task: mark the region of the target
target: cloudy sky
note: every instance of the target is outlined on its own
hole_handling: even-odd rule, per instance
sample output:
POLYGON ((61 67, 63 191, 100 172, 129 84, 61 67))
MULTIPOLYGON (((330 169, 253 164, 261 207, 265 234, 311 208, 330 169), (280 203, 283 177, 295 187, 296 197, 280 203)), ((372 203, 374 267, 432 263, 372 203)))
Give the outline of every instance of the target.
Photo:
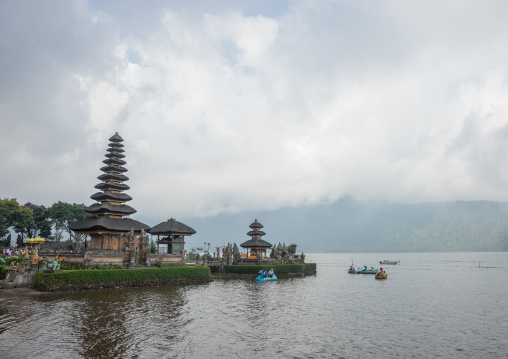
POLYGON ((223 0, 148 1, 50 0, 18 1, 0 0, 0 196, 47 205, 60 201, 90 204, 109 139, 117 131, 124 140, 132 206, 139 211, 134 217, 150 218, 151 225, 170 217, 183 218, 333 202, 346 195, 363 200, 386 200, 410 203, 455 200, 508 200, 508 1, 381 1, 323 1, 223 0))

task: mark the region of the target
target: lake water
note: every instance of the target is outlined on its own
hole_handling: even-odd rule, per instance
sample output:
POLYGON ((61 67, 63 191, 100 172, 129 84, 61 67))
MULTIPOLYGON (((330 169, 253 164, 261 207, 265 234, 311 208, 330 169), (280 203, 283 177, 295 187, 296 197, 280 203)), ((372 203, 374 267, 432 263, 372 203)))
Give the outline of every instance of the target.
POLYGON ((131 288, 115 290, 58 294, 46 294, 0 299, 0 358, 28 358, 39 356, 58 358, 382 358, 399 357, 508 358, 508 286, 505 279, 508 274, 508 253, 399 253, 395 254, 308 254, 305 261, 317 263, 317 275, 259 283, 253 279, 218 280, 208 284, 150 288, 131 288), (379 260, 401 260, 401 265, 385 267, 389 279, 383 281, 375 280, 373 275, 351 275, 346 272, 353 258, 355 265, 379 266, 379 260))

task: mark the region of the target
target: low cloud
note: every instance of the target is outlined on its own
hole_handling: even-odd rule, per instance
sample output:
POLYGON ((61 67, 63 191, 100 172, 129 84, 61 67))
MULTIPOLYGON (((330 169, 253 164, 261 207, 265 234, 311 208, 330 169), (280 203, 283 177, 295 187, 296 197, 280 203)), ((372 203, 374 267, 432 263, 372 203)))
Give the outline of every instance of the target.
POLYGON ((89 204, 109 139, 117 130, 124 139, 132 205, 146 218, 192 217, 332 202, 347 194, 360 198, 413 202, 448 200, 507 200, 508 166, 505 154, 508 132, 507 78, 508 50, 504 45, 508 27, 502 16, 505 2, 434 2, 410 5, 405 1, 347 2, 288 2, 286 9, 247 9, 247 3, 213 9, 194 2, 184 8, 176 2, 161 2, 161 8, 144 12, 140 4, 126 4, 122 11, 83 1, 37 1, 30 9, 12 1, 0 6, 2 38, 0 66, 5 75, 0 87, 0 148, 6 159, 1 161, 2 196, 49 205, 59 200, 89 204), (136 11, 145 14, 135 22, 136 11))

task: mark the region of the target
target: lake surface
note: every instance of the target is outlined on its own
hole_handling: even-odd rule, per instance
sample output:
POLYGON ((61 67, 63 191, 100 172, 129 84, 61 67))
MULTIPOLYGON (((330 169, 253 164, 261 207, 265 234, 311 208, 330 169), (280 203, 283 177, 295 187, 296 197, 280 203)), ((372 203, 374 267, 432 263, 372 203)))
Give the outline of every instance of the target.
POLYGON ((317 275, 259 283, 252 279, 218 280, 208 284, 150 288, 131 288, 115 290, 57 294, 46 294, 0 299, 0 358, 28 358, 36 356, 48 356, 54 358, 372 358, 400 357, 508 358, 508 253, 311 254, 307 254, 306 262, 317 262, 317 275), (379 260, 401 260, 398 266, 385 266, 388 280, 375 280, 373 275, 353 275, 346 273, 350 264, 379 267, 379 260))

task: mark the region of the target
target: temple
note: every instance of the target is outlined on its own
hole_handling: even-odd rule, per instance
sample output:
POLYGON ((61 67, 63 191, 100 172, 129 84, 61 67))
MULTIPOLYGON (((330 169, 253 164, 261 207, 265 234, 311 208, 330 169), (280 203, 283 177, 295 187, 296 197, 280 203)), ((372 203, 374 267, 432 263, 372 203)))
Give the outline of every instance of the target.
POLYGON ((252 229, 246 234, 252 237, 251 240, 244 242, 240 246, 247 249, 247 254, 241 254, 242 259, 246 258, 255 260, 258 259, 262 259, 266 257, 266 250, 271 248, 273 246, 271 244, 261 239, 262 236, 266 235, 266 233, 262 231, 263 225, 256 220, 249 226, 252 229))
POLYGON ((93 216, 73 223, 68 227, 77 234, 90 235, 90 250, 105 253, 120 253, 127 236, 131 230, 138 235, 143 231, 150 229, 150 226, 127 217, 137 211, 125 203, 133 199, 123 191, 130 189, 125 183, 129 178, 123 174, 126 172, 123 150, 123 138, 117 133, 110 138, 104 165, 100 170, 105 173, 96 178, 102 181, 94 187, 102 191, 94 194, 90 198, 98 202, 84 209, 93 216))
POLYGON ((152 235, 157 235, 157 253, 177 255, 182 255, 184 250, 184 237, 197 233, 194 229, 172 218, 155 226, 148 231, 152 235))

